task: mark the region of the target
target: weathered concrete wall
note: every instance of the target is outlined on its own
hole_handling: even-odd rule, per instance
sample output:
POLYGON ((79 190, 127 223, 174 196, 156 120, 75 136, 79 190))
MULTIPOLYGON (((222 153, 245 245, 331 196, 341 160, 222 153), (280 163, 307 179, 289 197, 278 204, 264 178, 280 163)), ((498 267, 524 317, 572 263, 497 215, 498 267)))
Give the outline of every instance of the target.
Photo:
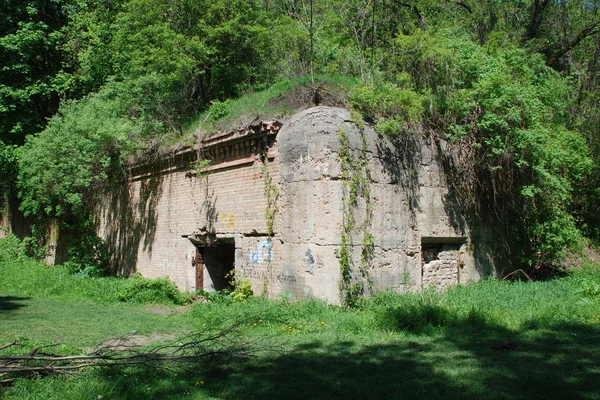
POLYGON ((474 235, 450 196, 440 155, 444 150, 443 143, 422 139, 423 135, 401 135, 392 139, 381 137, 368 125, 361 129, 353 122, 348 110, 317 106, 292 116, 281 128, 222 134, 202 143, 203 158, 211 158, 214 162, 198 176, 192 174, 196 151, 183 151, 160 162, 136 167, 128 184, 108 196, 99 213, 99 234, 112 246, 114 271, 126 274, 136 270, 149 277, 168 276, 183 290, 198 289, 196 282, 202 281, 205 290, 220 285, 209 275, 221 267, 214 261, 217 253, 209 249, 211 245, 232 246, 236 273, 251 280, 255 293, 289 293, 294 300, 311 296, 334 302, 340 302, 340 252, 343 230, 352 214, 354 228, 350 231, 353 276, 368 275, 372 290, 417 290, 429 286, 445 287, 455 283, 476 280, 493 272, 493 251, 478 251, 490 240, 489 232, 484 229, 474 235), (355 204, 348 205, 348 184, 352 174, 363 174, 364 187, 355 204), (359 266, 367 232, 374 240, 367 267, 359 266), (347 171, 340 161, 340 153, 347 150, 360 170, 347 171), (274 216, 273 232, 269 232, 268 219, 274 216), (208 267, 195 270, 199 259, 208 267))
POLYGON ((6 237, 11 230, 11 226, 9 217, 10 211, 8 206, 8 202, 0 198, 0 239, 6 237))
POLYGON ((362 249, 363 231, 368 230, 374 237, 374 247, 367 272, 372 282, 372 290, 415 290, 434 283, 444 286, 454 283, 480 279, 486 267, 469 250, 471 243, 463 216, 457 214, 448 200, 448 191, 436 144, 432 141, 407 138, 385 139, 367 125, 362 131, 353 121, 348 110, 320 107, 316 107, 297 114, 282 128, 278 136, 281 177, 281 228, 280 237, 283 242, 282 264, 291 281, 284 289, 298 297, 313 296, 332 301, 340 301, 340 266, 336 252, 341 248, 341 230, 345 223, 343 194, 344 188, 342 165, 339 160, 341 148, 340 130, 346 134, 349 148, 356 162, 363 152, 370 178, 370 218, 366 214, 369 209, 360 197, 354 210, 355 228, 362 225, 351 234, 354 261, 353 276, 360 276, 358 266, 362 249), (422 249, 423 243, 437 245, 452 242, 453 254, 439 252, 444 268, 437 268, 435 273, 423 262, 422 249))
POLYGON ((31 220, 25 216, 19 209, 19 201, 15 193, 0 193, 0 239, 11 233, 20 238, 24 238, 26 236, 31 234, 31 220))

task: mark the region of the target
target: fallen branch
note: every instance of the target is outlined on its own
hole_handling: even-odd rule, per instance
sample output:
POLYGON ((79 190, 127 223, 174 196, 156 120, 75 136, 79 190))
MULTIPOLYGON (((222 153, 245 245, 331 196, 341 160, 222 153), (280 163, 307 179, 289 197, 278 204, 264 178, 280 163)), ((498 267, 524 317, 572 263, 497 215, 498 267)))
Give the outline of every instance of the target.
MULTIPOLYGON (((131 337, 110 340, 102 343, 91 353, 79 355, 65 355, 49 352, 48 349, 54 348, 58 345, 38 346, 26 355, 16 355, 0 356, 0 380, 0 384, 9 384, 18 376, 34 376, 38 374, 77 374, 90 367, 142 366, 147 367, 174 370, 186 370, 198 367, 198 364, 233 358, 246 358, 255 355, 254 344, 244 339, 239 329, 241 322, 224 329, 214 333, 200 332, 191 334, 171 342, 149 347, 131 343, 131 337)), ((15 342, 2 345, 0 349, 7 349, 14 346, 20 346, 15 342)))
POLYGON ((515 274, 519 272, 520 272, 527 277, 527 279, 531 282, 533 281, 531 277, 521 269, 518 269, 506 275, 503 279, 504 280, 505 280, 515 274))

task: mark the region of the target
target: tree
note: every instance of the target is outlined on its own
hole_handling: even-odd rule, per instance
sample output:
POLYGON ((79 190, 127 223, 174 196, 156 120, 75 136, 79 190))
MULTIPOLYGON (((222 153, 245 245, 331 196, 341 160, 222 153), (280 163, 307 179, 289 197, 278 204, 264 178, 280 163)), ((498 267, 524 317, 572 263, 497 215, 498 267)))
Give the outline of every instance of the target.
POLYGON ((43 0, 32 2, 3 0, 1 4, 2 12, 0 19, 0 57, 4 66, 0 69, 0 139, 9 144, 23 144, 26 135, 40 131, 46 125, 46 120, 58 110, 65 77, 63 69, 64 53, 62 47, 64 36, 61 30, 67 22, 70 1, 66 0, 43 0))

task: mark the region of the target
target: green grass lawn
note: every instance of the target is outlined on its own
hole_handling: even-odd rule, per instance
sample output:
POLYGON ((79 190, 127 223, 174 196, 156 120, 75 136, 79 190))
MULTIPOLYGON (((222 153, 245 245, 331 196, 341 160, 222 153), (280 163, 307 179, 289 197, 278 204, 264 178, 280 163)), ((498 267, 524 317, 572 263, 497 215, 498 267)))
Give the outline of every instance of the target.
MULTIPOLYGON (((133 333, 161 340, 191 332, 224 327, 241 321, 240 334, 254 352, 254 357, 239 359, 212 359, 179 373, 139 367, 90 369, 73 376, 43 376, 33 379, 18 379, 12 387, 0 389, 0 397, 8 399, 133 399, 151 398, 172 399, 378 399, 600 399, 600 274, 597 269, 573 274, 564 279, 533 283, 488 281, 453 288, 441 294, 431 292, 403 296, 391 293, 379 294, 354 311, 316 301, 294 302, 256 298, 241 302, 198 303, 173 313, 157 313, 151 302, 123 302, 109 296, 121 289, 106 289, 111 285, 123 285, 119 280, 95 280, 96 284, 104 287, 105 298, 92 297, 93 289, 77 290, 77 286, 91 284, 77 277, 60 276, 72 294, 50 290, 35 294, 22 280, 36 281, 41 273, 49 283, 49 275, 61 274, 60 269, 46 269, 30 261, 3 260, 0 254, 0 342, 8 342, 17 339, 30 348, 36 344, 62 343, 60 350, 66 353, 81 353, 106 339, 133 333)), ((160 310, 175 306, 165 303, 160 310)))
POLYGON ((63 300, 59 299, 10 296, 0 296, 0 315, 2 322, 0 329, 0 337, 5 340, 16 339, 26 339, 34 342, 67 344, 80 347, 95 346, 107 338, 124 336, 134 334, 141 335, 164 334, 182 334, 191 328, 188 318, 176 313, 167 316, 168 308, 157 313, 154 309, 144 305, 130 304, 104 304, 100 302, 63 300))

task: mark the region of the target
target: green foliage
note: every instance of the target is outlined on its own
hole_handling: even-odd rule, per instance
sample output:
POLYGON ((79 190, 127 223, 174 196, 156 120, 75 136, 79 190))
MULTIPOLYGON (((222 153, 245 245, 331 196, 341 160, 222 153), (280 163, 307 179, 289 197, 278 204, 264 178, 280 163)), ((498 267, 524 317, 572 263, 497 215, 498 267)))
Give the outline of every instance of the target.
POLYGON ((198 177, 200 177, 206 174, 205 168, 207 168, 212 162, 212 160, 208 159, 200 159, 190 163, 190 168, 193 169, 193 174, 198 177))
POLYGON ((112 177, 118 176, 126 155, 134 149, 130 137, 141 134, 140 124, 120 115, 122 104, 115 100, 115 89, 88 96, 85 100, 70 103, 62 112, 51 120, 47 129, 37 136, 29 137, 27 143, 19 152, 19 185, 22 208, 26 215, 34 215, 42 218, 57 217, 66 220, 75 218, 84 222, 94 199, 94 194, 112 177))
POLYGON ((341 128, 339 132, 340 142, 340 151, 338 156, 341 164, 343 184, 342 189, 343 213, 343 222, 341 235, 340 248, 335 251, 339 260, 340 270, 340 295, 343 302, 347 307, 355 308, 361 306, 363 302, 363 296, 367 290, 372 292, 372 280, 369 273, 371 267, 370 262, 373 256, 375 241, 371 228, 373 213, 373 206, 371 200, 371 181, 367 142, 364 132, 361 128, 361 142, 362 146, 357 161, 350 146, 348 133, 341 128), (353 252, 354 238, 358 230, 363 236, 361 247, 360 261, 356 271, 353 252), (365 218, 361 221, 356 221, 356 214, 363 201, 365 206, 365 218))
POLYGON ((5 145, 0 139, 0 193, 4 194, 0 198, 0 209, 6 199, 5 196, 14 191, 16 186, 17 164, 17 146, 5 145))
POLYGON ((542 282, 506 282, 492 279, 465 286, 456 286, 443 293, 435 291, 427 291, 423 293, 402 295, 390 292, 376 294, 369 308, 375 312, 377 324, 383 329, 421 333, 432 333, 437 331, 459 329, 478 329, 482 327, 501 327, 511 332, 535 328, 549 328, 577 320, 585 324, 595 324, 600 310, 600 303, 596 297, 592 302, 581 303, 581 289, 590 279, 597 280, 597 276, 583 272, 567 279, 542 282))
MULTIPOLYGON (((241 124, 248 123, 256 119, 265 118, 280 118, 291 112, 290 105, 284 100, 290 96, 290 102, 294 102, 295 91, 310 90, 312 85, 309 75, 293 79, 280 81, 272 85, 257 85, 256 91, 252 91, 241 97, 228 99, 225 103, 227 104, 227 114, 216 120, 210 110, 206 110, 191 118, 184 126, 184 133, 192 134, 195 139, 198 130, 209 134, 223 130, 234 129, 241 124)), ((316 75, 314 84, 330 87, 332 91, 344 94, 357 85, 357 81, 350 77, 325 75, 316 75)))
POLYGON ((189 297, 178 291, 177 287, 167 278, 146 279, 141 277, 134 276, 123 281, 116 295, 117 299, 122 302, 134 303, 157 304, 174 304, 181 305, 186 303, 189 297))
POLYGON ((12 261, 18 258, 20 253, 20 242, 18 238, 13 234, 9 234, 6 238, 0 240, 0 263, 12 261))
POLYGON ((219 291, 211 292, 203 290, 198 290, 194 293, 200 296, 209 302, 222 303, 227 303, 245 301, 253 297, 254 294, 252 288, 251 282, 246 279, 241 279, 236 277, 235 271, 232 271, 225 276, 228 278, 230 287, 219 291))
POLYGON ((593 278, 589 277, 584 279, 580 282, 580 287, 577 293, 581 294, 586 300, 591 301, 596 301, 600 299, 600 281, 597 277, 593 278))
MULTIPOLYGON (((71 245, 68 250, 69 254, 69 260, 63 265, 73 273, 81 273, 87 276, 99 277, 107 274, 109 267, 110 254, 104 241, 97 236, 92 220, 89 219, 83 223, 77 225, 75 237, 71 241, 71 245)), ((68 230, 68 226, 63 229, 68 230)))
POLYGON ((3 2, 0 20, 0 56, 2 60, 2 68, 0 68, 0 141, 10 144, 23 144, 26 135, 35 133, 44 128, 47 118, 51 117, 58 109, 60 96, 63 92, 65 54, 63 49, 64 37, 62 29, 66 23, 69 9, 68 1, 55 0, 30 3, 16 2, 3 2))
POLYGON ((250 281, 246 279, 236 279, 234 289, 231 293, 232 294, 232 298, 233 302, 246 300, 254 295, 250 281))
POLYGON ((280 116, 290 111, 286 104, 272 105, 270 100, 309 78, 299 78, 313 71, 354 77, 370 84, 354 89, 350 101, 382 134, 395 135, 418 122, 453 141, 471 159, 461 160, 468 172, 469 196, 494 205, 494 213, 509 226, 504 239, 519 248, 519 261, 530 265, 560 261, 564 251, 584 234, 600 236, 599 148, 600 100, 598 84, 597 4, 579 0, 566 2, 498 2, 462 3, 425 1, 391 2, 336 0, 332 2, 225 0, 210 1, 128 0, 119 1, 47 0, 35 3, 5 2, 0 20, 0 55, 4 62, 0 75, 0 138, 6 145, 23 144, 27 135, 33 135, 19 152, 18 172, 12 147, 0 144, 0 193, 13 189, 16 175, 25 213, 41 219, 55 217, 73 227, 86 221, 97 189, 118 174, 123 160, 136 147, 146 147, 151 136, 157 144, 181 139, 181 132, 208 131, 238 125, 262 115, 280 116), (253 94, 235 101, 228 99, 247 93, 253 94))
MULTIPOLYGON (((238 322, 236 334, 258 351, 250 359, 222 359, 215 355, 209 358, 209 370, 194 368, 187 372, 131 367, 108 370, 98 368, 88 369, 75 376, 41 376, 34 379, 20 379, 0 392, 7 399, 45 398, 62 400, 67 392, 71 397, 104 398, 180 397, 201 399, 218 398, 249 398, 310 397, 344 399, 359 396, 385 398, 391 393, 431 393, 454 399, 502 398, 569 397, 575 392, 592 399, 596 394, 596 365, 588 361, 599 358, 600 302, 596 299, 582 302, 577 290, 591 270, 578 271, 568 278, 541 282, 510 282, 490 280, 450 288, 442 293, 434 292, 404 294, 385 292, 363 301, 359 309, 329 305, 315 299, 293 302, 254 297, 238 302, 195 302, 185 314, 164 316, 147 312, 147 306, 120 303, 108 288, 116 288, 117 278, 85 279, 74 277, 62 268, 48 268, 25 258, 12 262, 0 251, 0 290, 4 297, 3 323, 0 327, 0 343, 10 343, 16 339, 25 346, 16 350, 20 354, 27 353, 40 344, 63 343, 57 350, 80 354, 109 338, 131 335, 159 344, 164 339, 210 329, 226 328, 238 322), (359 377, 377 375, 377 386, 359 377), (58 289, 56 282, 59 275, 67 282, 58 289), (527 385, 518 385, 527 374, 532 377, 527 385), (80 289, 85 285, 95 286, 84 294, 80 289), (460 391, 447 390, 459 386, 460 391), (399 386, 398 375, 404 378, 399 386), (258 384, 269 380, 268 386, 258 384)), ((0 249, 7 246, 14 250, 19 246, 0 240, 0 249)), ((2 355, 8 355, 15 349, 4 349, 2 355)))
POLYGON ((208 111, 211 115, 214 120, 219 120, 223 118, 229 114, 230 110, 229 101, 212 100, 208 111))
MULTIPOLYGON (((437 127, 444 126, 447 138, 457 146, 469 148, 473 155, 467 160, 461 160, 461 169, 468 170, 470 178, 463 180, 460 192, 469 193, 468 185, 479 185, 483 194, 481 201, 495 204, 497 215, 513 227, 512 232, 506 234, 506 241, 512 243, 522 262, 531 265, 562 260, 566 247, 575 245, 581 237, 571 210, 573 192, 593 166, 582 135, 568 128, 569 89, 567 81, 545 65, 542 58, 505 43, 500 47, 492 40, 485 47, 472 42, 468 37, 448 31, 433 32, 417 30, 411 35, 400 35, 397 40, 401 49, 393 59, 396 64, 396 76, 411 76, 411 86, 422 93, 428 93, 430 106, 426 118, 427 123, 437 127)), ((376 100, 362 93, 354 103, 361 111, 374 114, 368 104, 379 104, 376 100)), ((394 121, 378 122, 377 128, 384 133, 399 131, 400 125, 394 121)))
POLYGON ((165 124, 166 127, 177 128, 181 122, 181 116, 197 110, 199 97, 202 93, 198 90, 197 83, 205 73, 209 50, 205 43, 196 35, 186 35, 177 31, 169 20, 167 11, 169 3, 162 1, 155 1, 150 4, 146 1, 129 1, 122 12, 117 17, 112 27, 114 30, 111 43, 112 64, 115 78, 123 82, 127 92, 126 100, 133 114, 143 119, 151 119, 165 124))
POLYGON ((273 237, 274 231, 275 217, 279 209, 278 205, 279 191, 277 184, 273 182, 273 178, 269 170, 268 162, 268 155, 265 153, 262 158, 261 172, 262 172, 264 183, 264 192, 266 199, 266 206, 265 213, 267 229, 267 234, 269 237, 273 237))
MULTIPOLYGON (((121 302, 153 304, 180 305, 189 302, 189 295, 178 291, 174 284, 166 278, 152 279, 147 279, 137 276, 129 278, 122 278, 108 277, 104 278, 94 277, 92 271, 83 269, 83 273, 73 274, 69 265, 48 267, 23 253, 23 245, 17 238, 12 235, 5 239, 0 239, 0 268, 3 278, 0 282, 0 293, 16 293, 27 296, 47 297, 61 299, 73 299, 93 301, 101 301, 105 303, 117 303, 121 302)), ((97 265, 95 259, 90 261, 92 270, 97 265)))
POLYGON ((31 225, 31 234, 22 239, 20 247, 22 254, 26 256, 31 257, 37 260, 43 260, 47 253, 48 227, 47 223, 41 222, 40 223, 31 225))
POLYGON ((422 103, 424 99, 419 94, 409 89, 403 89, 392 83, 386 83, 374 87, 368 86, 359 87, 353 90, 350 96, 351 105, 361 112, 364 117, 372 121, 376 121, 378 130, 389 135, 398 134, 406 124, 419 122, 424 111, 422 103))
POLYGON ((586 303, 600 302, 600 265, 584 265, 583 269, 579 270, 574 270, 570 272, 570 279, 576 282, 577 288, 576 293, 582 296, 582 301, 586 303))

